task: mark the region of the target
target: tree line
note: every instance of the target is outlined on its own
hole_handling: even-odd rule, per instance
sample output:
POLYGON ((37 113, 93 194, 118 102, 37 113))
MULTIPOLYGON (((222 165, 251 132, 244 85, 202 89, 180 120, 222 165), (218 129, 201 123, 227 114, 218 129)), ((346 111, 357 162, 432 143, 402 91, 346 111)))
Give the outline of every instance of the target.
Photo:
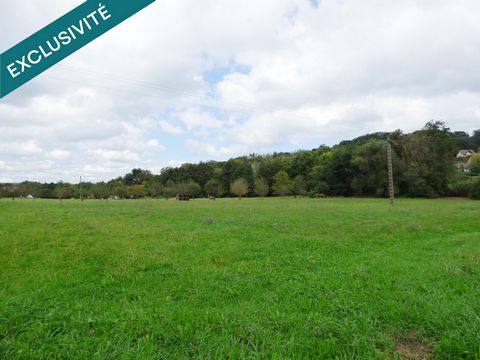
POLYGON ((83 182, 79 184, 26 182, 0 185, 0 196, 13 198, 31 195, 37 198, 56 198, 135 199, 148 197, 157 198, 171 198, 179 195, 193 198, 200 197, 289 196, 387 196, 388 186, 386 140, 392 143, 395 191, 398 196, 415 197, 466 196, 480 199, 480 155, 474 155, 469 161, 470 172, 466 172, 456 165, 465 159, 455 159, 459 149, 471 149, 480 153, 480 129, 471 134, 462 131, 452 132, 443 121, 431 121, 420 130, 406 134, 399 130, 392 133, 381 132, 362 136, 350 141, 344 141, 332 147, 323 146, 310 150, 303 150, 290 153, 276 153, 264 155, 253 154, 222 161, 210 161, 165 168, 158 175, 143 169, 135 169, 122 177, 99 183, 83 182))

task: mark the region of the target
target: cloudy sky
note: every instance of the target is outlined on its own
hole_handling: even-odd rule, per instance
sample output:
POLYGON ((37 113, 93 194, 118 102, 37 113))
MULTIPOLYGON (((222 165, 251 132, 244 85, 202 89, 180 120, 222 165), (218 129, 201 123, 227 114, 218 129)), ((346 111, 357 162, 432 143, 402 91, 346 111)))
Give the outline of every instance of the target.
MULTIPOLYGON (((148 168, 157 173, 162 167, 209 159, 222 160, 238 155, 311 148, 358 136, 368 132, 417 129, 431 119, 446 120, 451 128, 471 131, 480 127, 480 2, 476 0, 215 0, 157 0, 155 3, 0 101, 0 182, 25 180, 54 181, 77 181, 81 174, 85 180, 99 181, 122 175, 134 167, 148 168)), ((6 50, 76 6, 83 1, 45 0, 23 0, 19 2, 1 1, 0 6, 0 52, 6 50)))

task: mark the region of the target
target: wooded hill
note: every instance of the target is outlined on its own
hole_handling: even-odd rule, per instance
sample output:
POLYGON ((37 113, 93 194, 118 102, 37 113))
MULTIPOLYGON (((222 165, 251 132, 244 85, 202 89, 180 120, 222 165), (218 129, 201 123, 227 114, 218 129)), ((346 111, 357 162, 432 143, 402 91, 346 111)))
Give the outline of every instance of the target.
POLYGON ((122 177, 99 183, 68 184, 63 182, 46 184, 31 182, 0 185, 0 197, 24 197, 29 195, 40 198, 112 198, 173 197, 178 194, 190 197, 269 196, 304 195, 349 196, 374 196, 383 197, 387 195, 387 159, 386 140, 390 138, 393 148, 393 161, 396 195, 412 197, 469 196, 480 199, 480 155, 474 155, 470 158, 457 159, 458 150, 473 150, 478 153, 480 146, 480 129, 471 134, 461 131, 453 132, 442 122, 428 122, 421 130, 406 134, 399 130, 392 133, 377 133, 365 135, 349 141, 344 141, 333 147, 323 146, 307 151, 303 150, 290 153, 276 153, 264 155, 252 154, 223 161, 210 161, 165 168, 158 175, 146 170, 136 169, 122 177))

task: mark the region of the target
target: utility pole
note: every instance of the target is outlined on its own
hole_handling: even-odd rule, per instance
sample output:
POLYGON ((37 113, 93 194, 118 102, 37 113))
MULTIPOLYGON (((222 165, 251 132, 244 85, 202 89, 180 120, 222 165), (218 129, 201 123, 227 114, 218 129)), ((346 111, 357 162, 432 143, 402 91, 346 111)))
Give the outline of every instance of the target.
POLYGON ((388 165, 388 170, 389 190, 389 194, 390 202, 393 206, 394 205, 395 199, 395 194, 393 178, 393 168, 392 155, 392 151, 391 140, 388 138, 386 142, 387 147, 388 165))

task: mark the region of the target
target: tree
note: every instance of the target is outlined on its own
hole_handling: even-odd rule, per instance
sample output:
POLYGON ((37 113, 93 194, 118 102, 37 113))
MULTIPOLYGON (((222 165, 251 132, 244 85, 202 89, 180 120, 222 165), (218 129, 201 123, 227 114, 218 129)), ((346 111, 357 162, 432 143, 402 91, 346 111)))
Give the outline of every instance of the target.
POLYGON ((163 186, 158 177, 154 176, 148 181, 146 187, 147 185, 148 192, 151 197, 157 198, 161 196, 163 192, 163 186))
POLYGON ((264 178, 257 178, 254 183, 254 190, 257 195, 261 197, 264 197, 268 196, 269 192, 269 186, 267 180, 264 178))
POLYGON ((111 196, 111 192, 107 185, 103 182, 102 182, 95 184, 91 189, 91 193, 93 194, 96 199, 107 199, 111 196))
POLYGON ((133 169, 131 173, 125 175, 124 178, 124 183, 127 185, 139 185, 145 182, 147 182, 153 177, 152 173, 148 170, 137 169, 133 169))
POLYGON ((214 179, 210 179, 205 185, 205 191, 208 196, 210 196, 219 197, 223 195, 223 187, 221 183, 218 180, 214 179))
POLYGON ((56 194, 58 199, 62 200, 63 199, 69 199, 74 197, 74 193, 75 193, 73 186, 71 184, 60 182, 57 186, 56 194))
POLYGON ((470 191, 470 197, 475 200, 480 200, 480 176, 477 176, 477 177, 473 183, 472 183, 470 191))
POLYGON ((283 197, 291 193, 292 187, 292 183, 286 171, 280 170, 282 171, 277 172, 275 176, 274 177, 274 183, 273 187, 274 193, 283 197))
POLYGON ((454 163, 455 149, 455 137, 442 121, 428 122, 422 130, 405 136, 401 140, 402 152, 404 157, 406 170, 405 172, 406 190, 407 194, 413 196, 420 196, 433 197, 446 194, 448 190, 451 179, 455 173, 454 163))
POLYGON ((195 197, 199 196, 201 192, 201 188, 200 185, 192 180, 189 181, 184 183, 184 182, 177 184, 177 194, 181 196, 195 197))
POLYGON ((17 186, 13 184, 7 188, 7 191, 9 195, 12 199, 13 200, 20 195, 19 194, 18 186, 17 186))
POLYGON ((239 158, 231 159, 226 162, 223 168, 223 172, 221 178, 222 184, 224 188, 228 188, 235 180, 241 178, 245 180, 248 187, 249 183, 253 185, 253 170, 248 158, 246 157, 241 157, 239 158))
POLYGON ((293 181, 293 191, 295 195, 304 196, 307 194, 306 183, 305 178, 303 175, 299 175, 295 177, 293 181))
POLYGON ((301 151, 294 154, 291 164, 290 171, 290 175, 294 178, 301 175, 306 177, 314 165, 315 160, 315 156, 314 152, 310 151, 301 151))
POLYGON ((352 176, 351 162, 353 149, 353 145, 341 145, 343 146, 338 146, 332 149, 331 155, 327 156, 329 162, 323 167, 322 172, 321 180, 326 182, 329 186, 329 190, 330 194, 340 196, 352 196, 352 190, 351 186, 352 176))
POLYGON ((468 133, 464 131, 454 131, 456 151, 458 151, 463 149, 467 150, 472 148, 473 142, 468 133))
POLYGON ((163 197, 168 200, 168 199, 173 197, 177 194, 176 185, 174 181, 170 179, 168 179, 165 184, 164 188, 163 189, 163 197))
MULTIPOLYGON (((351 163, 353 176, 352 183, 352 189, 355 195, 370 195, 383 196, 387 194, 388 183, 387 162, 387 154, 386 145, 382 142, 378 140, 371 140, 366 143, 357 147, 354 151, 351 163)), ((398 161, 395 152, 393 152, 394 168, 395 171, 399 169, 398 161)), ((396 175, 395 177, 397 183, 399 180, 396 175)))
POLYGON ((232 193, 239 197, 239 201, 244 195, 248 194, 249 190, 248 184, 246 180, 244 178, 240 178, 236 180, 231 184, 230 189, 232 193))
POLYGON ((480 129, 474 131, 472 136, 471 137, 471 145, 475 148, 472 150, 479 151, 480 153, 480 129))
POLYGON ((134 185, 128 186, 128 194, 130 198, 136 199, 144 197, 146 189, 144 185, 141 185, 137 184, 139 185, 134 185))
POLYGON ((330 163, 333 155, 333 151, 326 149, 317 149, 316 154, 315 165, 311 168, 308 174, 307 180, 308 188, 315 193, 324 194, 330 194, 330 188, 326 180, 326 168, 330 163))
POLYGON ((472 156, 469 161, 468 163, 468 167, 471 172, 476 173, 480 173, 480 154, 475 154, 477 155, 472 156))
POLYGON ((117 183, 113 185, 112 190, 112 194, 117 197, 121 199, 123 199, 127 198, 128 194, 128 190, 126 186, 122 183, 117 183))
POLYGON ((283 158, 279 156, 275 157, 271 155, 264 157, 260 162, 258 169, 258 177, 266 179, 270 188, 273 186, 273 178, 276 173, 281 170, 287 171, 290 168, 285 166, 286 162, 281 159, 283 158))

